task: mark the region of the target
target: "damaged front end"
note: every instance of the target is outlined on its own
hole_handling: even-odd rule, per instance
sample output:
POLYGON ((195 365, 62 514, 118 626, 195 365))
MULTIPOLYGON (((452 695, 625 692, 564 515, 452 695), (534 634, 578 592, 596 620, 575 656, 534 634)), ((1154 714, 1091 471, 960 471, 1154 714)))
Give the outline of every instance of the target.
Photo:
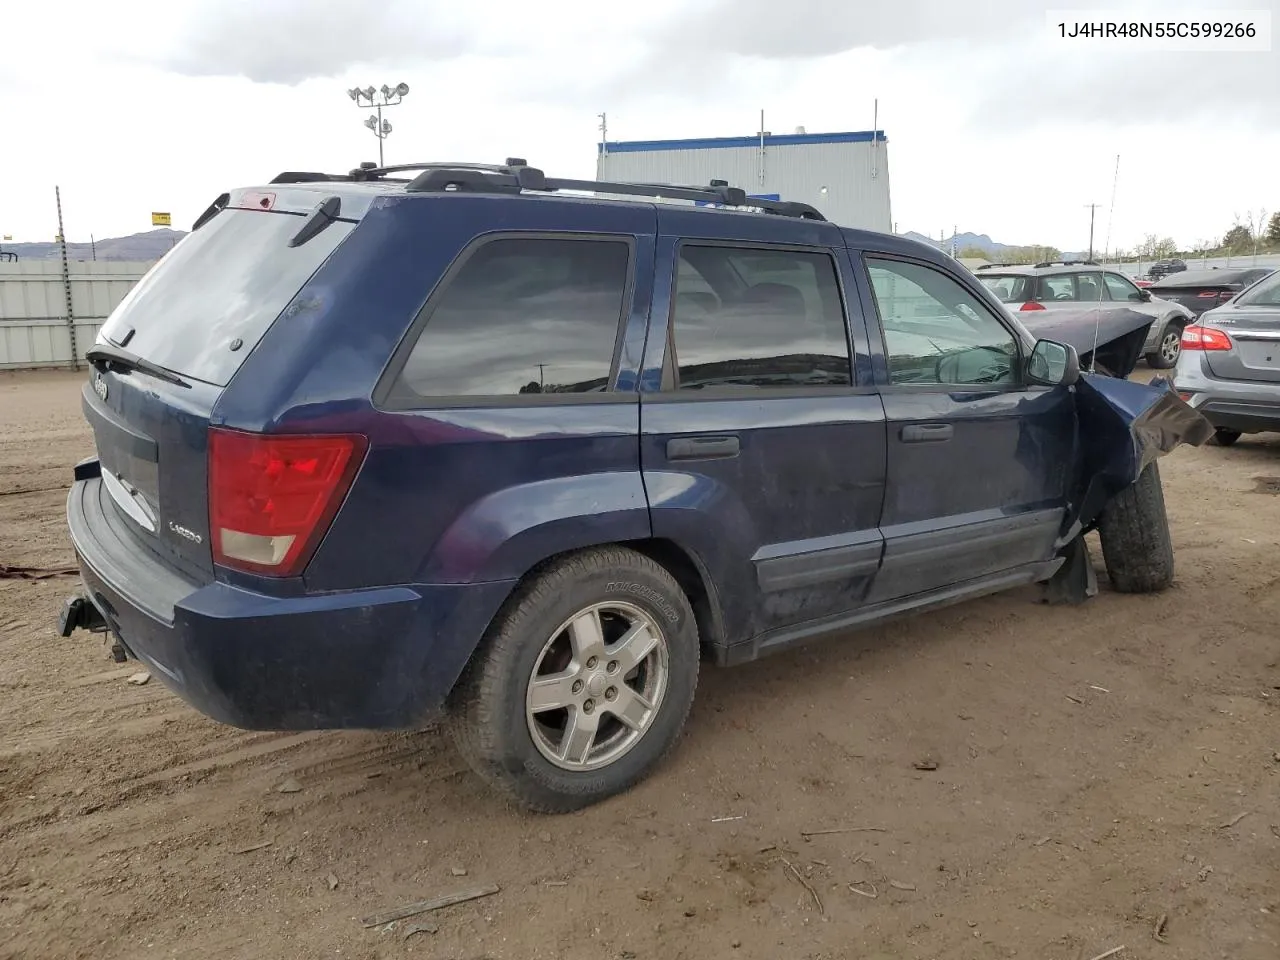
POLYGON ((1077 408, 1077 466, 1058 550, 1065 563, 1045 586, 1050 602, 1079 602, 1097 592, 1096 579, 1084 537, 1095 528, 1107 504, 1118 494, 1135 483, 1152 462, 1182 444, 1201 446, 1214 434, 1210 422, 1178 397, 1170 382, 1160 378, 1145 384, 1098 374, 1082 373, 1074 388, 1077 408))

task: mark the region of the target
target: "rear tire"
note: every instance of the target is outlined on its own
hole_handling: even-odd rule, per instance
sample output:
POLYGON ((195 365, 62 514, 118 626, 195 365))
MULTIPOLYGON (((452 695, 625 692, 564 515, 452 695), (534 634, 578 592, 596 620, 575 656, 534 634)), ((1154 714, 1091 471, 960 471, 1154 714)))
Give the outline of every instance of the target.
POLYGON ((1112 585, 1119 593, 1148 593, 1161 591, 1171 586, 1174 575, 1174 557, 1164 498, 1157 464, 1153 462, 1147 466, 1134 484, 1119 493, 1109 502, 1100 519, 1098 529, 1105 565, 1112 585))
POLYGON ((687 718, 695 693, 700 655, 698 632, 689 600, 668 571, 649 558, 624 547, 612 546, 585 551, 555 562, 522 585, 493 622, 451 700, 448 722, 462 757, 487 782, 523 806, 537 812, 562 813, 585 807, 625 790, 647 776, 677 741, 687 718))
POLYGON ((1161 333, 1160 340, 1155 351, 1146 355, 1146 362, 1150 368, 1163 370, 1175 367, 1181 352, 1181 342, 1182 328, 1176 323, 1171 322, 1161 333))
POLYGON ((1240 431, 1224 428, 1217 428, 1210 442, 1214 445, 1222 447, 1228 447, 1236 443, 1242 435, 1240 431))

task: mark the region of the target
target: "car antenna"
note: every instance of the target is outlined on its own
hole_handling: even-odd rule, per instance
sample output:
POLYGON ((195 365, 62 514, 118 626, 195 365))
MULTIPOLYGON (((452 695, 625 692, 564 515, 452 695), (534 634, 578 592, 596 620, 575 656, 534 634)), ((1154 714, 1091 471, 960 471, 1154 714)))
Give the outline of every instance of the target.
MULTIPOLYGON (((1090 374, 1096 373, 1096 354, 1100 331, 1101 311, 1105 282, 1105 276, 1099 274, 1098 303, 1095 314, 1095 328, 1092 348, 1090 354, 1090 374)), ((1120 155, 1117 154, 1113 182, 1113 186, 1108 216, 1106 239, 1104 245, 1103 263, 1106 263, 1109 252, 1110 235, 1113 218, 1119 169, 1120 155)))

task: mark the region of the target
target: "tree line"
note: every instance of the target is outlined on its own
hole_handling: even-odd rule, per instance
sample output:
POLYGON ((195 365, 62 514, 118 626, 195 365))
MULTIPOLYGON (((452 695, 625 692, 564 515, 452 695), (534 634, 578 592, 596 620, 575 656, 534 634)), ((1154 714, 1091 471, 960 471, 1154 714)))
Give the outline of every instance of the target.
MULTIPOLYGON (((1221 239, 1202 239, 1187 247, 1181 246, 1172 238, 1148 234, 1142 242, 1129 249, 1122 249, 1106 252, 1108 259, 1151 261, 1174 257, 1215 257, 1280 252, 1280 211, 1268 216, 1264 209, 1243 217, 1236 215, 1231 226, 1225 231, 1221 239)), ((992 260, 1014 264, 1027 264, 1064 259, 1062 251, 1052 246, 1033 245, 1004 248, 997 255, 976 247, 965 247, 958 252, 958 257, 992 260)), ((1102 256, 1104 251, 1094 250, 1095 258, 1102 256)))

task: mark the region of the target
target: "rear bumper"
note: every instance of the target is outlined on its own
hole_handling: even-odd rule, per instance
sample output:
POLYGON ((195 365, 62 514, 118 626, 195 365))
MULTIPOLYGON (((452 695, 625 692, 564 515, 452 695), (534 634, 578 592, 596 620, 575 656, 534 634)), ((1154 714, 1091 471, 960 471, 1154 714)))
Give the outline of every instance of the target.
POLYGON ((249 729, 403 728, 417 725, 439 710, 513 583, 503 582, 463 585, 415 585, 285 598, 273 597, 217 582, 198 584, 183 579, 137 543, 122 537, 99 479, 87 479, 75 483, 68 498, 68 522, 87 595, 131 655, 146 663, 157 677, 194 708, 218 721, 249 729))
POLYGON ((1191 394, 1187 402, 1216 427, 1250 433, 1280 431, 1280 383, 1218 380, 1205 371, 1203 357, 1189 353, 1184 353, 1175 372, 1174 382, 1177 392, 1191 394))

